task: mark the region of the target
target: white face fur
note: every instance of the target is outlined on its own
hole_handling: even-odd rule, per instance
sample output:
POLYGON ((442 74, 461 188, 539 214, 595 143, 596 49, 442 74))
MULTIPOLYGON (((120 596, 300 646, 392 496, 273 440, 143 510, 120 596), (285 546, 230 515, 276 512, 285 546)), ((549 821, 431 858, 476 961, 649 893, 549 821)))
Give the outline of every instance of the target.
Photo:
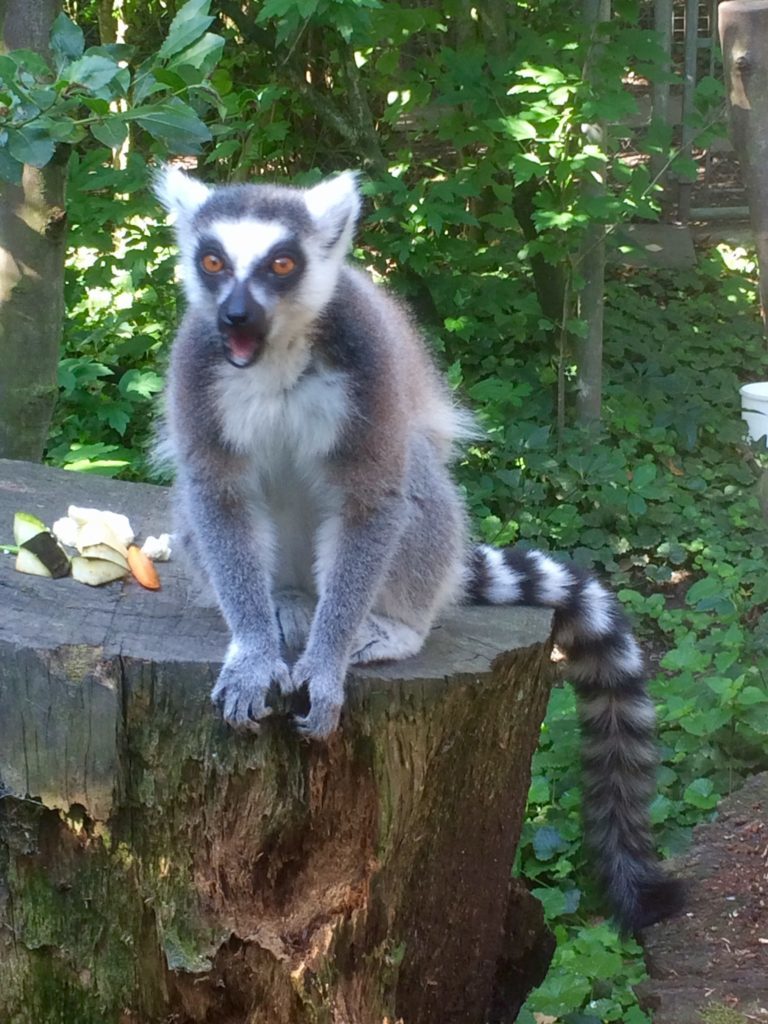
POLYGON ((155 182, 155 191, 163 205, 174 215, 183 282, 190 305, 210 308, 213 299, 218 305, 241 283, 246 284, 255 302, 271 305, 271 335, 299 334, 322 310, 330 299, 344 258, 350 246, 360 205, 355 173, 348 171, 306 190, 294 189, 284 190, 285 194, 302 201, 310 218, 311 230, 298 232, 289 215, 281 220, 278 202, 270 217, 255 217, 243 211, 242 217, 230 204, 223 216, 211 218, 206 216, 203 227, 195 218, 219 189, 209 187, 175 167, 165 166, 155 182), (301 278, 296 287, 285 291, 285 302, 275 301, 256 271, 262 261, 279 248, 281 242, 300 245, 303 259, 301 278), (199 268, 201 236, 214 240, 227 264, 226 278, 218 281, 214 296, 199 268))

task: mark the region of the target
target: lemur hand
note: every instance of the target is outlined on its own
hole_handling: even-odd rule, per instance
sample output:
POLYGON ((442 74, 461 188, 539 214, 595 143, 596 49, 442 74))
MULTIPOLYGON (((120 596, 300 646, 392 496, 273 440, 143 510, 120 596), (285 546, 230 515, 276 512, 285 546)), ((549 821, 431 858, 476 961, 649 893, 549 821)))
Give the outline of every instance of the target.
POLYGON ((254 646, 232 642, 219 677, 211 694, 211 699, 219 708, 225 722, 234 728, 258 732, 260 722, 274 712, 266 703, 271 690, 278 692, 290 684, 290 676, 286 664, 278 657, 268 655, 261 649, 254 646))
POLYGON ((344 685, 345 671, 333 662, 306 651, 293 667, 288 689, 283 692, 296 691, 307 685, 310 703, 310 708, 307 716, 294 716, 294 725, 298 733, 307 738, 318 740, 325 740, 337 729, 344 698, 344 685))

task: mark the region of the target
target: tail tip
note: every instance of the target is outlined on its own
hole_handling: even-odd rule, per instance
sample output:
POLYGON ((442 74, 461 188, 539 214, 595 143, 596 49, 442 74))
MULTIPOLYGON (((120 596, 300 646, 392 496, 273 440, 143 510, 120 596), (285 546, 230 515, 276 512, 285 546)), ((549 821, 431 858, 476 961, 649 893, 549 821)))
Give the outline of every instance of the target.
POLYGON ((686 900, 686 885, 683 880, 670 876, 659 876, 641 884, 630 907, 625 906, 617 911, 617 920, 622 932, 626 934, 632 934, 663 920, 678 914, 683 910, 686 900))

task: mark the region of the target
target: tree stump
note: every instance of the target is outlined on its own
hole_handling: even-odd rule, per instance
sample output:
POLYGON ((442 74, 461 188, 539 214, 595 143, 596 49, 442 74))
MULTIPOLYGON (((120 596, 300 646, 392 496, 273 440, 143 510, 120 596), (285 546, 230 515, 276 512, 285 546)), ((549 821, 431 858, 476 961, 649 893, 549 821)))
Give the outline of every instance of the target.
MULTIPOLYGON (((437 628, 421 656, 351 675, 341 729, 326 746, 302 742, 282 719, 269 722, 258 736, 233 734, 216 716, 208 698, 227 642, 226 628, 209 598, 176 560, 160 567, 163 590, 149 593, 130 580, 94 590, 68 579, 50 580, 15 573, 12 557, 0 556, 0 1020, 20 1024, 193 1024, 380 1024, 402 1018, 405 1024, 511 1022, 527 992, 545 973, 552 947, 537 902, 510 876, 529 782, 529 768, 549 690, 549 613, 527 609, 464 608, 437 628)), ((51 524, 72 503, 126 512, 140 536, 169 529, 168 494, 164 488, 125 483, 0 460, 0 541, 10 542, 14 511, 29 511, 51 524)))

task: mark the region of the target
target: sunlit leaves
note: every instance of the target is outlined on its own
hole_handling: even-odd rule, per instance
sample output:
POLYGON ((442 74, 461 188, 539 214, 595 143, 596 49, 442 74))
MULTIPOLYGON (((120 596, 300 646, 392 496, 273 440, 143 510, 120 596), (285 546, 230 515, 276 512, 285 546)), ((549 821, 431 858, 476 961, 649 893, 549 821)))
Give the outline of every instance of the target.
POLYGON ((0 58, 0 133, 0 178, 18 182, 24 164, 43 168, 53 157, 57 145, 76 145, 90 130, 91 137, 110 149, 120 148, 127 138, 129 121, 138 124, 167 152, 196 153, 212 137, 199 112, 219 100, 208 80, 223 53, 224 39, 208 30, 214 19, 210 12, 210 0, 190 0, 179 9, 156 55, 136 69, 130 68, 131 48, 119 45, 85 48, 82 29, 63 13, 54 20, 50 40, 53 69, 38 55, 21 49, 0 58))
POLYGON ((179 53, 199 40, 207 31, 215 18, 209 14, 210 0, 189 0, 178 12, 171 23, 167 36, 160 48, 158 55, 161 60, 171 57, 179 53))
POLYGON ((146 105, 131 116, 155 138, 162 142, 171 152, 198 152, 202 144, 211 138, 209 129, 186 103, 176 97, 156 105, 146 105))

